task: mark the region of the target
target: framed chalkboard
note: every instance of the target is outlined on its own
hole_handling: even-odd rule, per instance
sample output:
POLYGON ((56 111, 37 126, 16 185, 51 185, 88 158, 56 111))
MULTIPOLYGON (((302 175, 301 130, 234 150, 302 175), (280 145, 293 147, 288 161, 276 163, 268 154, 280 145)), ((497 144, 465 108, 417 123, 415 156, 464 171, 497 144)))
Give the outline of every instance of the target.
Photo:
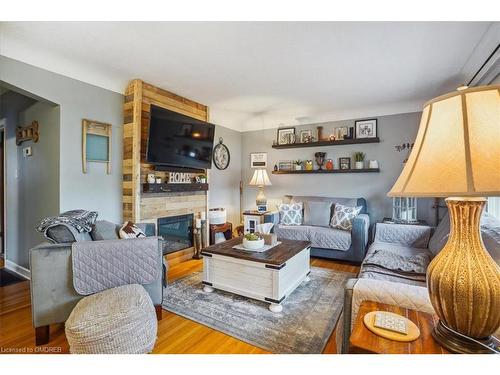
POLYGON ((112 128, 111 124, 108 124, 91 120, 83 119, 82 124, 82 165, 83 173, 87 173, 87 162, 99 162, 107 164, 107 173, 111 174, 111 140, 112 128))

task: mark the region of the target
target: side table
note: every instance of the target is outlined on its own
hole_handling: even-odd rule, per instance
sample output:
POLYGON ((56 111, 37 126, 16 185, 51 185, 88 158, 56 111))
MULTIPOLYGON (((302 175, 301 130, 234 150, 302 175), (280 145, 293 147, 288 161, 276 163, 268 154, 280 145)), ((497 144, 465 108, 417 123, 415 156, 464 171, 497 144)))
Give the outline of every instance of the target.
POLYGON ((210 245, 211 245, 215 244, 215 234, 218 233, 223 233, 226 240, 230 240, 233 236, 232 229, 232 223, 228 222, 224 223, 226 224, 210 224, 209 226, 210 240, 210 245))
POLYGON ((371 301, 363 301, 360 307, 354 327, 349 340, 349 353, 354 354, 447 354, 450 352, 436 342, 432 336, 432 331, 434 326, 438 319, 435 315, 391 305, 384 304, 371 301), (412 321, 420 330, 420 336, 415 341, 409 342, 399 342, 383 338, 369 331, 364 324, 363 319, 366 314, 372 311, 387 311, 404 316, 412 321))

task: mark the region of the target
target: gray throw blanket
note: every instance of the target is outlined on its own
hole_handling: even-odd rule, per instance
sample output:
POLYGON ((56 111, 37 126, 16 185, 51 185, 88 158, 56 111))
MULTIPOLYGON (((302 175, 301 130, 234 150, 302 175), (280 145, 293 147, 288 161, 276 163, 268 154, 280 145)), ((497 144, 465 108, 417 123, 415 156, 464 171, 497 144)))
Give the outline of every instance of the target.
POLYGON ((123 285, 136 284, 147 285, 161 277, 162 259, 158 236, 134 239, 76 242, 72 243, 73 286, 80 295, 90 295, 104 290, 123 285))
POLYGON ((426 270, 430 262, 429 256, 425 254, 411 255, 402 255, 390 251, 380 250, 376 250, 365 258, 362 269, 363 269, 363 273, 369 272, 382 274, 421 282, 425 282, 426 270))
POLYGON ((43 219, 40 223, 36 228, 36 230, 44 234, 50 228, 57 225, 63 225, 70 226, 74 228, 79 232, 90 232, 95 222, 98 215, 97 211, 89 211, 81 209, 64 212, 56 217, 51 217, 43 219))

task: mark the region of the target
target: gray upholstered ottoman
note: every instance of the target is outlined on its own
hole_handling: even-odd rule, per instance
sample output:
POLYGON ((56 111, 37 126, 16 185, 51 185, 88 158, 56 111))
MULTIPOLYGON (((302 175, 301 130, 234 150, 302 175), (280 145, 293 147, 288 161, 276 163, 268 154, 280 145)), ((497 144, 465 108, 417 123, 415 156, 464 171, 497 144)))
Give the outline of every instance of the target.
POLYGON ((131 354, 148 353, 152 351, 157 337, 157 320, 154 306, 149 295, 141 285, 135 284, 113 288, 86 297, 79 301, 71 313, 65 325, 65 330, 71 353, 80 354, 86 353, 91 354, 131 354))

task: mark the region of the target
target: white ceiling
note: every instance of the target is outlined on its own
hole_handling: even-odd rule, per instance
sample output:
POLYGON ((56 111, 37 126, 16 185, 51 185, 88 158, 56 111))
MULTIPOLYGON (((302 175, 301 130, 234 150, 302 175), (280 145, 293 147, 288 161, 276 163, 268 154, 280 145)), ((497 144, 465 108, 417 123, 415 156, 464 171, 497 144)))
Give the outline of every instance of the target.
POLYGON ((491 24, 486 22, 272 22, 74 22, 10 22, 0 24, 0 54, 111 90, 123 93, 128 81, 135 77, 210 106, 211 121, 238 130, 253 130, 284 125, 356 118, 420 110, 424 102, 455 87, 470 78, 463 69, 479 42, 491 24))

